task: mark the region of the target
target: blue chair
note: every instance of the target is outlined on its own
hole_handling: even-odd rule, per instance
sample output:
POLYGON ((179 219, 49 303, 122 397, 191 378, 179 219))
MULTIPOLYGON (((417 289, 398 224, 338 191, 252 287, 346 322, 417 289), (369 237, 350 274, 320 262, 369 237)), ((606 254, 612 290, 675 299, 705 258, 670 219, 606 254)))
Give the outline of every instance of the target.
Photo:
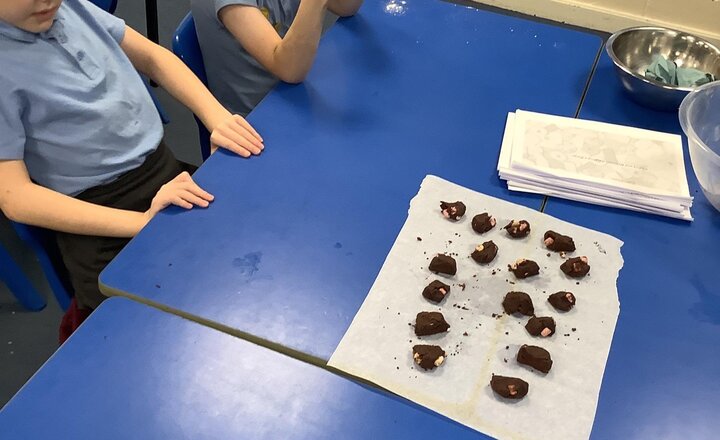
POLYGON ((89 0, 93 3, 99 7, 112 14, 115 12, 117 5, 117 1, 119 0, 89 0))
MULTIPOLYGON (((182 19, 175 32, 173 38, 172 47, 173 51, 203 83, 207 86, 207 77, 201 50, 198 40, 195 23, 190 12, 182 19)), ((209 157, 210 153, 210 134, 202 123, 195 115, 195 119, 198 127, 201 152, 203 161, 209 157)))
POLYGON ((67 310, 70 304, 73 295, 73 291, 68 277, 67 272, 55 240, 55 232, 44 229, 14 222, 11 222, 14 229, 19 238, 31 248, 35 254, 51 289, 56 299, 62 310, 67 310))
POLYGON ((43 298, 32 285, 30 281, 24 276, 21 269, 12 258, 10 254, 0 245, 0 282, 4 282, 10 291, 23 306, 28 309, 34 311, 42 310, 47 305, 43 298))

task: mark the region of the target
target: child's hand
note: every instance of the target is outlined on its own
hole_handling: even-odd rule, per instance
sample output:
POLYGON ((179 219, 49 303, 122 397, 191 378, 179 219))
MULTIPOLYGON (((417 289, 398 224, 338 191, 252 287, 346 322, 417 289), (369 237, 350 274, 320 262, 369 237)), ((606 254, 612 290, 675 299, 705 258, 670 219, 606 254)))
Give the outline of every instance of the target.
POLYGON ((263 140, 253 127, 242 117, 238 115, 232 115, 228 113, 219 123, 215 125, 210 138, 213 152, 216 148, 221 147, 230 150, 243 157, 247 157, 260 154, 264 148, 263 140))
POLYGON ((149 210, 144 213, 148 221, 156 215, 161 210, 170 205, 176 205, 191 210, 193 206, 208 207, 214 196, 200 188, 193 180, 188 172, 183 172, 161 187, 153 199, 149 210))

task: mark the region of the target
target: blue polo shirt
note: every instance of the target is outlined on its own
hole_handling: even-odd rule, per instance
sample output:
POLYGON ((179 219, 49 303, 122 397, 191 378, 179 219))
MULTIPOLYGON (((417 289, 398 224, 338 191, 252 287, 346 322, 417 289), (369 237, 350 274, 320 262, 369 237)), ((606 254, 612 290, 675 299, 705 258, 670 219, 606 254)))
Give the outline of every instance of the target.
POLYGON ((221 103, 232 112, 245 116, 256 106, 275 85, 278 79, 261 65, 235 38, 219 19, 218 14, 223 7, 234 5, 242 5, 259 9, 281 37, 285 36, 294 20, 301 0, 191 0, 191 10, 195 21, 197 33, 207 74, 209 88, 221 103))
POLYGON ((141 165, 146 157, 157 148, 163 133, 162 123, 144 83, 120 47, 125 31, 125 22, 105 12, 86 0, 64 0, 50 29, 40 34, 24 31, 0 20, 0 160, 24 160, 31 178, 38 184, 64 194, 74 196, 89 188, 111 182, 124 173, 141 165))

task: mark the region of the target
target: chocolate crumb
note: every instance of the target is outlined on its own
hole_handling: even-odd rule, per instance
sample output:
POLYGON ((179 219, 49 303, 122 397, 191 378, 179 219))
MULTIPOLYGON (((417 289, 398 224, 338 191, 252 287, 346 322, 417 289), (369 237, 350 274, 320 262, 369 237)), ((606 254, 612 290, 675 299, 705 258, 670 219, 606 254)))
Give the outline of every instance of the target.
POLYGON ((417 241, 422 241, 422 238, 418 236, 417 239, 417 241))
POLYGON ((464 331, 463 336, 469 336, 469 335, 466 331, 465 333, 464 331))
POLYGON ((158 284, 155 284, 156 289, 157 288, 161 288, 162 287, 158 284))
POLYGON ((574 332, 576 331, 576 328, 574 328, 570 329, 574 332))

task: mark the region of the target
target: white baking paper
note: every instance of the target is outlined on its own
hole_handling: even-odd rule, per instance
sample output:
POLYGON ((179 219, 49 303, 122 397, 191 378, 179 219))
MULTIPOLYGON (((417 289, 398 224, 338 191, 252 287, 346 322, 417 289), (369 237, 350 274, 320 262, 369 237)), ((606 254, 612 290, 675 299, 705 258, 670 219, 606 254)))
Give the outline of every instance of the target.
POLYGON ((603 374, 619 311, 616 281, 623 262, 620 252, 622 242, 614 237, 568 223, 533 210, 481 194, 434 176, 427 176, 410 204, 408 217, 367 297, 329 362, 330 366, 367 380, 488 435, 502 439, 586 439, 591 431, 603 374), (525 329, 526 318, 504 315, 501 304, 505 293, 513 290, 526 292, 532 297, 537 316, 553 316, 557 324, 556 334, 548 338, 532 338, 525 329), (573 237, 578 250, 569 256, 588 256, 591 267, 590 275, 578 281, 565 276, 558 267, 564 262, 560 255, 547 250, 542 242, 544 232, 550 229, 573 237), (489 386, 492 373, 523 378, 530 384, 529 393, 522 401, 509 401, 495 396, 489 386), (547 376, 516 363, 515 358, 521 344, 539 345, 550 352, 555 363, 547 376), (419 311, 441 311, 452 327, 446 334, 417 338, 412 327, 419 311), (412 347, 416 344, 438 344, 449 354, 444 364, 433 371, 423 371, 412 362, 412 347), (430 273, 427 268, 431 258, 438 253, 457 254, 458 273, 450 278, 430 273), (517 281, 506 266, 520 258, 532 259, 541 266, 540 276, 517 281), (434 279, 440 279, 451 285, 451 292, 439 306, 421 297, 422 289, 434 279), (487 266, 478 265, 469 256, 476 245, 492 239, 499 247, 497 258, 487 266), (573 292, 577 298, 577 306, 567 313, 555 311, 547 301, 548 295, 561 290, 573 292), (467 204, 468 212, 460 221, 452 222, 442 217, 439 206, 441 200, 453 202, 459 200, 467 204), (524 239, 510 239, 502 227, 514 218, 530 221, 532 233, 524 239), (473 216, 487 211, 497 219, 497 227, 482 235, 474 232, 470 225, 473 216))

